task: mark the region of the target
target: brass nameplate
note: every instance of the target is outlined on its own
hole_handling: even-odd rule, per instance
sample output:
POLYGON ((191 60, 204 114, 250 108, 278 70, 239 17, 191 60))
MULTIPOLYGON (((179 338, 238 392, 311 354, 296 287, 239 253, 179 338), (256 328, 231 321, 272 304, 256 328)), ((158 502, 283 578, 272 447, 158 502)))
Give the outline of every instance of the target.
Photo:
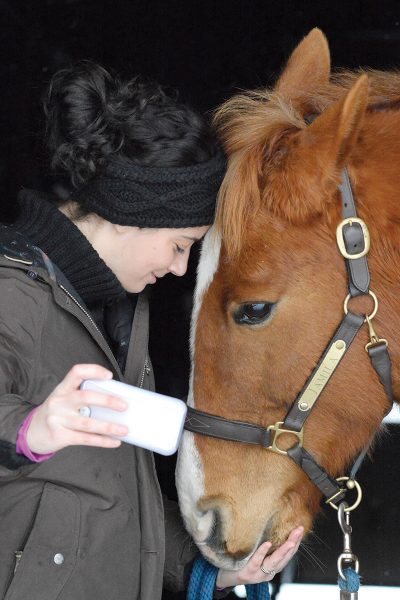
POLYGON ((346 350, 346 343, 342 340, 336 340, 329 349, 324 359, 307 387, 298 401, 298 409, 304 412, 311 409, 331 377, 339 363, 340 360, 346 350))

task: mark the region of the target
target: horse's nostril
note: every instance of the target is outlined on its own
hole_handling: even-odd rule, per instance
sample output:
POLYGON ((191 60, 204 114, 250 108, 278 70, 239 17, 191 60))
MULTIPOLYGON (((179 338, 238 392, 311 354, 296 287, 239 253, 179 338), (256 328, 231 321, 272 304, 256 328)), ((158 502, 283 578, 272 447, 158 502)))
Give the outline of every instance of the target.
POLYGON ((212 525, 207 540, 207 544, 210 548, 216 552, 225 552, 225 541, 222 530, 222 521, 220 512, 217 508, 212 511, 213 517, 212 525))
POLYGON ((196 533, 195 537, 198 542, 202 543, 207 541, 213 529, 214 519, 214 510, 208 510, 200 513, 196 523, 196 533))
POLYGON ((206 541, 208 547, 217 554, 221 554, 228 556, 236 562, 244 559, 248 557, 252 548, 248 548, 233 550, 229 548, 229 544, 226 537, 226 533, 223 525, 222 512, 217 509, 214 512, 214 519, 212 529, 208 538, 206 541))

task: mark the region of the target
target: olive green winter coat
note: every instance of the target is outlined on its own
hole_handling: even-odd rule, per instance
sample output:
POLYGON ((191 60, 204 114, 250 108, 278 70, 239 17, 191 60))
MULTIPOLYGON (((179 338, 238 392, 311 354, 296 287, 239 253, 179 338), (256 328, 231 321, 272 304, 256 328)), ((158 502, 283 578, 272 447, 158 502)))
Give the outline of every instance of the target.
POLYGON ((123 443, 119 449, 70 447, 58 452, 49 461, 33 464, 15 454, 16 432, 30 410, 44 401, 73 365, 79 363, 97 363, 113 371, 116 378, 149 388, 153 385, 147 353, 148 313, 146 299, 140 295, 137 305, 124 377, 104 339, 67 282, 53 272, 51 263, 44 261, 39 252, 21 241, 10 242, 9 232, 0 254, 0 598, 10 600, 159 600, 164 582, 170 588, 183 588, 185 567, 195 554, 195 550, 182 526, 174 505, 169 504, 165 514, 151 452, 123 443))

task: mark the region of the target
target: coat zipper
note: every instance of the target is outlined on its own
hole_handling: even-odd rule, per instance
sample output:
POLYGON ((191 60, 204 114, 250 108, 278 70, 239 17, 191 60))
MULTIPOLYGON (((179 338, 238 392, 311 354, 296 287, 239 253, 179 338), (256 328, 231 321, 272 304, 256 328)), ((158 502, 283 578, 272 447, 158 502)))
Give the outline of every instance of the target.
MULTIPOLYGON (((113 353, 105 338, 93 319, 88 312, 78 301, 69 291, 68 289, 64 287, 61 283, 57 282, 57 284, 67 295, 81 311, 82 311, 99 334, 100 335, 105 346, 115 361, 115 358, 113 353)), ((118 371, 121 377, 122 375, 118 366, 118 371)))
POLYGON ((14 570, 14 574, 16 573, 17 569, 22 558, 23 552, 23 551, 19 550, 21 551, 15 551, 14 553, 15 557, 14 570))
POLYGON ((99 329, 94 321, 90 315, 85 309, 75 298, 62 284, 58 283, 59 287, 67 294, 70 299, 72 299, 75 304, 80 308, 90 321, 98 332, 102 335, 99 329))
MULTIPOLYGON (((70 299, 72 299, 75 304, 80 308, 103 338, 104 339, 104 337, 94 321, 90 315, 85 309, 66 288, 62 284, 58 283, 59 287, 67 294, 70 299)), ((148 356, 146 355, 144 366, 142 371, 139 386, 141 389, 143 386, 145 375, 149 376, 151 371, 149 363, 148 356)), ((107 346, 112 355, 112 352, 105 339, 104 340, 107 346)))
POLYGON ((140 380, 139 385, 140 388, 144 387, 143 386, 145 374, 148 376, 149 376, 151 371, 148 360, 148 359, 147 355, 146 357, 140 380))

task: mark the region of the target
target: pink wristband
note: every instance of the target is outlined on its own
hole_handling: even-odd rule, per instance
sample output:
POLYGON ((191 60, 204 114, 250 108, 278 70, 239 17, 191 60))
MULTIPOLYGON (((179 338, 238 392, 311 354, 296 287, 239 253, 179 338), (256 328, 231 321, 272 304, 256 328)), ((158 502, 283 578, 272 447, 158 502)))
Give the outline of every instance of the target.
POLYGON ((23 455, 32 461, 37 463, 45 461, 51 458, 55 453, 41 454, 33 453, 30 449, 27 442, 26 436, 33 417, 36 411, 40 407, 37 407, 30 411, 30 412, 23 422, 20 427, 17 435, 16 446, 16 453, 23 455))

